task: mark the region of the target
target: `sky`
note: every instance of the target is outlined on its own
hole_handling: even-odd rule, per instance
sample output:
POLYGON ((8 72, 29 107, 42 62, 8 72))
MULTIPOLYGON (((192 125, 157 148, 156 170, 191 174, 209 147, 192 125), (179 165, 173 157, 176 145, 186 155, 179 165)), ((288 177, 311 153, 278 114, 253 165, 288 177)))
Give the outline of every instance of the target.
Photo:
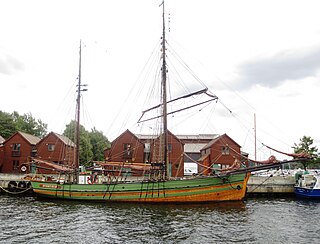
MULTIPOLYGON (((320 117, 318 113, 320 86, 320 2, 296 0, 258 0, 223 0, 167 0, 165 4, 166 42, 168 46, 168 66, 175 62, 169 56, 180 57, 197 78, 183 78, 184 70, 178 75, 179 69, 168 69, 170 88, 170 97, 181 93, 172 91, 180 85, 187 91, 195 91, 204 85, 219 98, 218 102, 200 108, 208 113, 204 115, 194 115, 195 109, 182 115, 169 118, 169 129, 176 134, 229 134, 250 156, 254 155, 254 128, 256 128, 257 159, 264 159, 274 153, 262 146, 267 145, 286 152, 292 152, 292 146, 305 135, 313 138, 315 146, 320 147, 320 117), (170 70, 176 71, 175 75, 170 76, 170 70)), ((94 127, 112 140, 128 128, 137 133, 142 132, 151 133, 136 122, 146 107, 145 98, 157 96, 150 71, 156 61, 162 28, 162 15, 161 0, 103 0, 51 1, 47 0, 11 1, 0 0, 0 21, 1 25, 0 46, 0 110, 10 113, 17 110, 20 114, 29 113, 48 125, 48 131, 62 133, 66 126, 75 116, 76 87, 79 68, 79 51, 80 39, 82 44, 82 57, 81 82, 88 85, 88 91, 82 93, 81 123, 88 131, 94 127), (145 94, 142 88, 148 88, 145 94)))

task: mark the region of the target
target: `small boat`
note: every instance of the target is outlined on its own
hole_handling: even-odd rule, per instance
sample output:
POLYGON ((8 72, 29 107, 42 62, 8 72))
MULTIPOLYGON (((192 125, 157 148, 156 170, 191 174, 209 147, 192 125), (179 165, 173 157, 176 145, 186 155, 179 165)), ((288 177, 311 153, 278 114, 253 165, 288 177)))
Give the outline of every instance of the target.
POLYGON ((310 173, 305 174, 298 174, 298 179, 297 183, 294 188, 294 192, 297 197, 304 198, 316 199, 320 199, 320 175, 315 173, 310 173))

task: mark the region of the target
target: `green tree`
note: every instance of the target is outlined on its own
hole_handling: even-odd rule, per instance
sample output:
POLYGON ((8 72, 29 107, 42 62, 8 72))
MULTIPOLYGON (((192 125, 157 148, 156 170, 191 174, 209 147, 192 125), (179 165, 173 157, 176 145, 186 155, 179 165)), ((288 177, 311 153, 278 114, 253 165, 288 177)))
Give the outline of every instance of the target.
POLYGON ((40 137, 44 137, 47 133, 47 124, 43 123, 40 119, 36 120, 32 115, 31 113, 26 113, 28 114, 21 115, 16 111, 15 110, 12 114, 0 111, 0 131, 1 135, 5 138, 7 138, 14 134, 16 131, 20 131, 40 137))
POLYGON ((15 124, 16 130, 19 131, 25 132, 42 138, 43 137, 47 134, 47 124, 43 123, 40 119, 36 120, 32 115, 31 113, 27 113, 22 115, 15 111, 12 113, 12 117, 15 124))
POLYGON ((16 132, 16 127, 13 119, 11 115, 12 114, 10 114, 6 112, 0 111, 0 134, 3 138, 7 139, 8 138, 16 132))
POLYGON ((94 126, 89 135, 90 137, 90 141, 92 146, 93 158, 94 161, 103 161, 104 159, 104 149, 110 146, 110 142, 108 140, 106 136, 104 136, 102 132, 97 130, 94 126))
MULTIPOLYGON (((93 159, 92 145, 91 145, 89 132, 81 125, 80 126, 80 131, 79 150, 79 165, 83 165, 88 166, 93 159)), ((75 143, 75 133, 76 123, 75 121, 71 121, 70 123, 66 125, 66 129, 64 130, 63 135, 69 138, 75 143)))
POLYGON ((316 163, 317 165, 319 162, 319 158, 318 149, 317 147, 312 145, 313 144, 313 140, 311 137, 307 136, 303 136, 298 144, 296 142, 292 148, 294 149, 294 153, 298 153, 297 154, 301 153, 305 153, 311 156, 312 158, 311 160, 307 161, 301 161, 301 163, 306 171, 307 167, 314 167, 316 163))

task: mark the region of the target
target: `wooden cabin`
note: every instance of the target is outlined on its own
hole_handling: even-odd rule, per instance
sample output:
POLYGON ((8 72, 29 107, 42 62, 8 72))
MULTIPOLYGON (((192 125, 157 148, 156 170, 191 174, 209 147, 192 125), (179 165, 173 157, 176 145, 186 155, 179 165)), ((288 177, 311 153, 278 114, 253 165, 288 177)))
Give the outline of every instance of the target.
POLYGON ((198 160, 199 164, 199 173, 205 175, 211 174, 215 167, 217 169, 222 169, 226 168, 230 166, 234 163, 235 159, 241 160, 241 146, 226 134, 224 134, 212 140, 204 147, 200 150, 201 154, 201 158, 198 160))
POLYGON ((1 148, 3 158, 2 165, 0 167, 1 173, 26 173, 27 169, 25 165, 29 160, 30 157, 35 157, 37 153, 36 145, 41 139, 37 137, 23 132, 18 131, 6 140, 3 143, 2 150, 1 148))
MULTIPOLYGON (((45 161, 59 165, 72 167, 74 163, 75 155, 75 144, 68 138, 64 136, 54 132, 50 132, 50 133, 38 142, 36 146, 38 158, 45 161)), ((57 173, 49 169, 52 167, 48 167, 48 169, 42 169, 40 173, 57 173)))

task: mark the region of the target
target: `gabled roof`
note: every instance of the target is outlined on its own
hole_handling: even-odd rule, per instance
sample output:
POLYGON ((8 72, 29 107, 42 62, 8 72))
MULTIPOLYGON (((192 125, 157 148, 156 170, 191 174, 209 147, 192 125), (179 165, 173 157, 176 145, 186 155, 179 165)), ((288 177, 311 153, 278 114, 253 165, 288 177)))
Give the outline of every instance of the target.
POLYGON ((15 136, 16 135, 18 134, 30 144, 32 145, 36 145, 41 139, 37 137, 27 133, 18 131, 12 135, 6 140, 5 140, 4 144, 5 143, 15 136))
POLYGON ((112 144, 118 140, 120 138, 122 138, 120 137, 126 133, 128 133, 132 135, 132 137, 134 137, 138 142, 142 143, 137 136, 138 135, 136 135, 133 133, 128 129, 121 134, 115 139, 110 143, 112 144))
POLYGON ((76 147, 75 143, 74 143, 67 137, 54 132, 50 132, 50 133, 40 140, 37 144, 39 144, 44 140, 51 134, 58 138, 62 143, 68 146, 75 147, 76 147))
POLYGON ((201 149, 202 150, 209 148, 216 143, 221 139, 224 137, 228 137, 231 141, 240 147, 242 147, 230 137, 226 134, 224 134, 210 141, 206 146, 201 149))
POLYGON ((59 133, 51 132, 58 137, 62 142, 68 146, 75 147, 76 147, 75 143, 67 137, 63 135, 57 134, 59 133))
POLYGON ((208 144, 202 143, 186 143, 184 146, 184 152, 189 153, 200 153, 200 151, 203 147, 207 145, 208 144))
POLYGON ((36 145, 41 139, 39 137, 33 136, 33 135, 22 132, 17 132, 19 133, 32 145, 36 145))

